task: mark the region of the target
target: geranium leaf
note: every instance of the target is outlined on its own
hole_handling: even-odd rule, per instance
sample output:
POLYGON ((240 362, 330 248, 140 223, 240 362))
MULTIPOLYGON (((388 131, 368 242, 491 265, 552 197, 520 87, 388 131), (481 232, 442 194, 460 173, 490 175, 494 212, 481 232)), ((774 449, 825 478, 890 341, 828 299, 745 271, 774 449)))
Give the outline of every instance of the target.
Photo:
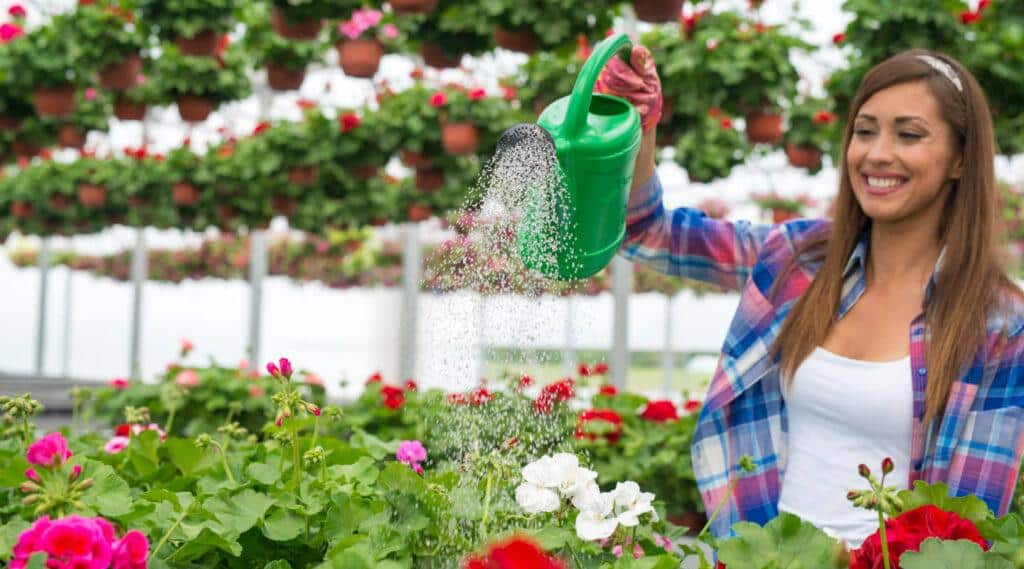
POLYGON ((784 512, 763 527, 744 522, 738 523, 733 526, 736 537, 719 542, 719 559, 731 569, 762 569, 770 567, 781 569, 790 569, 835 566, 838 550, 836 541, 814 526, 789 513, 784 512))
POLYGON ((906 490, 899 492, 898 496, 903 502, 905 512, 924 505, 933 505, 942 510, 954 513, 977 524, 992 517, 992 513, 984 502, 976 496, 951 497, 947 483, 928 484, 922 481, 915 481, 913 490, 906 490))
POLYGON ((276 509, 269 517, 265 519, 262 525, 263 533, 268 539, 281 542, 291 541, 300 535, 304 528, 304 524, 302 518, 288 510, 280 509, 276 509))
POLYGON ((83 468, 83 477, 93 479, 93 486, 82 495, 82 502, 100 514, 107 517, 117 517, 125 515, 132 511, 131 493, 128 484, 116 474, 111 466, 89 459, 82 459, 80 463, 83 468))
POLYGON ((213 454, 197 448, 191 440, 183 439, 169 438, 165 444, 173 464, 186 476, 190 477, 211 467, 217 462, 217 458, 213 454))
POLYGON ((930 538, 922 542, 918 552, 906 551, 900 558, 899 562, 902 569, 960 569, 964 568, 979 569, 1013 569, 1014 565, 1008 560, 996 554, 984 552, 979 545, 974 542, 967 540, 943 541, 936 538, 930 538))
POLYGON ((187 540, 180 550, 174 553, 174 560, 179 561, 189 561, 198 558, 215 549, 220 549, 235 557, 241 555, 242 547, 234 537, 230 539, 218 532, 204 525, 197 535, 187 540))
POLYGON ((274 561, 269 562, 265 565, 264 565, 263 569, 292 569, 292 565, 286 560, 279 559, 274 561))
POLYGON ((0 527, 0 560, 4 560, 9 559, 13 548, 18 541, 19 535, 25 530, 29 528, 31 524, 19 518, 14 518, 0 527))
POLYGON ((47 555, 44 553, 34 553, 29 559, 26 569, 46 569, 46 565, 47 555))
POLYGON ((265 494, 257 493, 249 488, 237 494, 226 499, 218 497, 207 500, 203 503, 203 508, 211 513, 224 525, 233 529, 240 535, 255 526, 273 504, 274 500, 265 494))
POLYGON ((252 463, 246 467, 245 472, 248 477, 257 481, 266 486, 271 486, 277 482, 280 478, 280 472, 277 467, 264 463, 252 463))

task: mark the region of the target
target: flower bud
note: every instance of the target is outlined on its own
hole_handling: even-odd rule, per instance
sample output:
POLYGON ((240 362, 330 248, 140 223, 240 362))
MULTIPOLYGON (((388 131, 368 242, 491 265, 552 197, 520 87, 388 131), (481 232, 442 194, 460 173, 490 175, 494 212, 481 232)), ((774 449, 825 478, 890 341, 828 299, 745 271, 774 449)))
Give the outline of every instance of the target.
POLYGON ((870 470, 865 463, 858 466, 858 472, 861 477, 868 478, 871 474, 870 470))
POLYGON ((280 373, 283 376, 288 379, 290 379, 293 373, 292 365, 289 359, 283 357, 279 359, 280 373))
POLYGON ((26 481, 20 485, 21 492, 28 494, 34 493, 42 489, 38 484, 30 481, 26 481))
POLYGON ((40 482, 40 478, 39 478, 38 474, 34 468, 28 468, 25 472, 25 477, 34 482, 40 482))
POLYGON ((893 460, 889 457, 885 457, 882 462, 881 466, 883 475, 892 472, 894 469, 894 465, 893 460))
POLYGON ((307 412, 315 416, 319 417, 321 414, 321 409, 316 405, 312 403, 305 402, 304 405, 307 412))
POLYGON ((22 499, 22 504, 26 506, 31 505, 37 502, 40 498, 40 494, 30 494, 22 499))
POLYGON ((739 461, 739 466, 743 471, 748 472, 753 472, 755 469, 755 465, 753 459, 750 455, 743 455, 739 461))
POLYGON ((847 494, 846 496, 849 501, 853 501, 860 497, 861 496, 861 492, 856 490, 850 490, 847 494))
POLYGON ((92 487, 94 483, 93 479, 89 478, 82 481, 78 486, 79 490, 83 491, 88 489, 92 487))
POLYGON ((280 378, 281 374, 279 369, 277 365, 273 362, 269 362, 266 367, 268 373, 275 378, 280 378))
POLYGON ((82 469, 81 465, 74 465, 73 469, 69 475, 69 480, 74 481, 81 475, 82 469))

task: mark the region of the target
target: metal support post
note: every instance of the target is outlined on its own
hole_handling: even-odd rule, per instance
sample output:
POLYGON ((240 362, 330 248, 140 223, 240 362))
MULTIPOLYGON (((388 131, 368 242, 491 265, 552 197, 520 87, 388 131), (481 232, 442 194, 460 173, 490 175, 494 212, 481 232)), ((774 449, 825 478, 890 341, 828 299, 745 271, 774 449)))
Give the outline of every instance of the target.
POLYGON ((628 341, 628 307, 632 284, 633 271, 631 262, 620 256, 615 256, 612 266, 613 322, 613 332, 611 357, 612 384, 621 390, 626 387, 630 362, 630 355, 628 341))
POLYGON ((136 233, 136 243, 133 251, 131 263, 132 293, 130 344, 129 371, 130 377, 141 380, 141 359, 142 303, 143 291, 148 269, 148 255, 145 240, 145 228, 137 228, 136 233))
POLYGON ((266 230, 254 230, 250 235, 250 272, 249 276, 250 292, 250 304, 248 357, 253 366, 259 366, 260 358, 261 339, 263 283, 267 272, 268 259, 266 230))
POLYGON ((37 260, 40 273, 40 281, 38 303, 35 366, 35 375, 39 377, 43 376, 45 353, 47 309, 48 282, 50 263, 50 238, 42 237, 37 260))
POLYGON ((408 222, 403 225, 403 276, 400 335, 400 370, 402 379, 416 378, 417 319, 418 299, 421 277, 421 248, 419 238, 419 225, 415 222, 408 222))

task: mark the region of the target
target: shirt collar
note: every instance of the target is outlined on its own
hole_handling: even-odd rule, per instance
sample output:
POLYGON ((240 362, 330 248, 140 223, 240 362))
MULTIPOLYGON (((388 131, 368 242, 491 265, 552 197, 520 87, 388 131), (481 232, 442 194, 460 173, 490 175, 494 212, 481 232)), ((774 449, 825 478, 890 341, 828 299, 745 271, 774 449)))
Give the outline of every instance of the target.
MULTIPOLYGON (((853 251, 848 259, 843 272, 843 280, 850 278, 852 274, 856 274, 858 279, 863 279, 866 269, 867 256, 869 251, 870 239, 870 229, 865 229, 853 251)), ((922 305, 922 309, 926 306, 934 291, 938 275, 943 263, 944 257, 946 253, 946 247, 943 245, 930 277, 924 288, 924 295, 922 305)))

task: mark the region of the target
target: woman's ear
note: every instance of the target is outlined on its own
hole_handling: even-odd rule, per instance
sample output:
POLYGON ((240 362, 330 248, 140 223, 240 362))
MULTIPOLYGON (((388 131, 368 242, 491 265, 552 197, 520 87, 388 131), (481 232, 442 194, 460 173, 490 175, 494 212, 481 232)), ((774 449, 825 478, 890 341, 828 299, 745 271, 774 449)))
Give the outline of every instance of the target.
POLYGON ((962 156, 957 157, 953 166, 950 173, 950 179, 959 180, 961 176, 962 170, 962 163, 963 159, 962 156))

